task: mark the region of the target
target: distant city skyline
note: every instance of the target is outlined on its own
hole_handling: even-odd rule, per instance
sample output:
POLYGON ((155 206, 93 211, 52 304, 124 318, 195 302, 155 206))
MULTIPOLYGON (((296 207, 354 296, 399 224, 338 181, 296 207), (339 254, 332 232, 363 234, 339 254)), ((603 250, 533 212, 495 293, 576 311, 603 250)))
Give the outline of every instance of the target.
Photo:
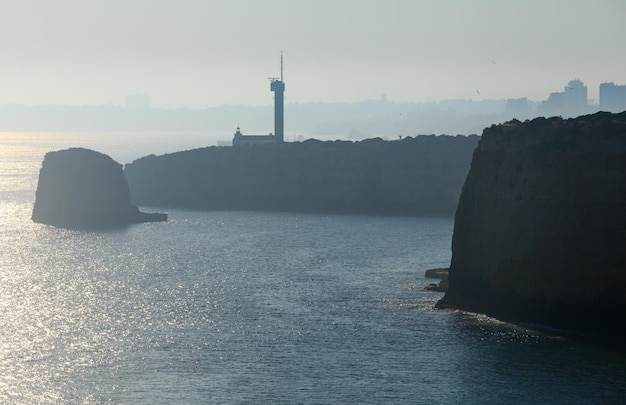
MULTIPOLYGON (((599 99, 588 98, 589 89, 584 82, 578 79, 571 79, 563 87, 563 91, 551 91, 545 100, 534 100, 527 97, 508 97, 478 100, 466 99, 446 99, 434 101, 400 101, 388 99, 387 95, 383 94, 376 98, 345 102, 339 101, 334 103, 357 104, 370 101, 387 101, 395 103, 435 104, 441 102, 464 100, 475 102, 486 101, 507 101, 507 111, 510 106, 523 110, 535 104, 539 107, 538 111, 534 111, 529 115, 562 115, 569 116, 580 115, 598 110, 613 112, 620 112, 626 109, 626 84, 607 82, 600 83, 598 90, 599 99)), ((141 93, 126 95, 123 105, 126 109, 139 110, 146 110, 152 108, 150 95, 141 93)), ((335 104, 332 102, 316 102, 320 104, 335 104)), ((104 105, 116 105, 114 102, 104 105)), ((215 107, 229 106, 224 104, 215 107)), ((168 109, 166 108, 154 107, 158 109, 168 109)), ((243 104, 232 104, 237 105, 246 106, 243 104)), ((188 108, 186 107, 173 107, 177 108, 188 108)))
POLYGON ((537 103, 560 91, 570 80, 580 80, 588 87, 588 98, 599 103, 599 85, 606 82, 626 84, 626 23, 626 2, 615 0, 565 0, 513 2, 489 0, 476 1, 446 0, 435 2, 412 0, 321 0, 314 2, 278 0, 182 1, 149 0, 95 2, 30 0, 0 2, 0 47, 3 57, 0 67, 0 104, 47 105, 125 105, 127 95, 147 94, 151 108, 204 108, 225 105, 272 105, 268 78, 280 75, 280 51, 285 54, 285 103, 332 102, 358 102, 382 97, 399 102, 429 102, 460 99, 476 101, 525 97, 537 103))
MULTIPOLYGON (((591 89, 582 81, 578 79, 571 79, 563 87, 563 91, 558 91, 556 85, 554 91, 549 92, 547 98, 543 100, 535 99, 525 96, 476 99, 472 98, 455 98, 426 101, 410 100, 393 100, 383 93, 375 97, 358 100, 319 102, 312 101, 300 103, 296 102, 294 104, 305 104, 309 103, 330 104, 338 103, 349 104, 356 104, 364 102, 381 100, 396 103, 434 104, 442 102, 459 101, 479 102, 484 101, 500 101, 515 102, 524 101, 532 104, 553 106, 565 103, 562 107, 567 109, 571 108, 572 95, 577 95, 575 104, 578 108, 582 106, 594 107, 602 110, 603 106, 602 99, 602 88, 606 92, 605 97, 611 97, 611 104, 605 103, 604 111, 618 112, 622 111, 622 105, 626 105, 626 84, 602 81, 596 90, 591 89), (591 98, 588 94, 597 94, 599 98, 591 98), (619 111, 611 107, 618 106, 619 111), (571 86, 574 82, 575 87, 571 86), (567 97, 570 101, 566 102, 567 97)), ((98 104, 56 104, 52 103, 42 104, 31 104, 5 103, 0 105, 11 104, 36 107, 45 105, 74 107, 87 106, 97 107, 102 106, 120 106, 128 109, 141 110, 152 109, 166 109, 191 108, 186 106, 161 107, 152 105, 150 94, 138 93, 125 95, 122 102, 113 102, 98 104)), ((266 107, 271 105, 273 97, 268 96, 268 103, 255 105, 241 103, 223 104, 198 108, 190 107, 199 110, 209 108, 223 107, 231 105, 235 106, 266 107)))

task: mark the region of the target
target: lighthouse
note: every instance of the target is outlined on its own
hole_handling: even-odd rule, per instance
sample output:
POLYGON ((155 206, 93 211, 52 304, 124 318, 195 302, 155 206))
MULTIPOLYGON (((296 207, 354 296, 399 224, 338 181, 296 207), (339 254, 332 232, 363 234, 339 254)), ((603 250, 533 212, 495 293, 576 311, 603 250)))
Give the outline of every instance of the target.
POLYGON ((284 94, 285 86, 283 80, 283 55, 281 51, 281 61, 280 78, 275 77, 269 78, 271 81, 270 90, 275 93, 274 98, 274 134, 270 133, 269 135, 244 135, 238 126, 233 139, 233 146, 242 146, 280 143, 284 143, 284 94))
POLYGON ((285 85, 283 79, 283 55, 281 52, 281 58, 280 79, 276 78, 272 78, 270 87, 271 91, 275 93, 274 98, 274 127, 275 125, 274 134, 276 143, 280 143, 284 142, 284 95, 285 85))

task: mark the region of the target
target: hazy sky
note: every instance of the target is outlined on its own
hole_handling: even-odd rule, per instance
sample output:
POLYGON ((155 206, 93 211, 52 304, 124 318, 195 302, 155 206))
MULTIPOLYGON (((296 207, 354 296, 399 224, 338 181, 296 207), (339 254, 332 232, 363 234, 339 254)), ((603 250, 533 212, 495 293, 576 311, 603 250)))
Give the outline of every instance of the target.
POLYGON ((598 98, 598 84, 607 80, 626 85, 626 0, 431 0, 102 0, 0 0, 0 104, 124 104, 125 96, 138 92, 150 95, 153 106, 199 108, 229 104, 271 105, 268 77, 280 75, 280 51, 284 51, 286 102, 311 102, 354 101, 377 98, 384 94, 393 101, 433 101, 445 99, 484 99, 522 97, 543 101, 552 91, 561 91, 570 79, 581 79, 589 88, 589 98, 598 98))

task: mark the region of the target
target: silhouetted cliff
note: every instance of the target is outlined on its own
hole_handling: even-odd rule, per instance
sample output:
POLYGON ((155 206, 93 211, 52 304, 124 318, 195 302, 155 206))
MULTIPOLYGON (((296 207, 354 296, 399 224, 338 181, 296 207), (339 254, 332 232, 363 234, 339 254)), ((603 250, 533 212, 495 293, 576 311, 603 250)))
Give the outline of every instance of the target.
POLYGON ((91 150, 78 148, 46 153, 40 172, 32 218, 33 221, 66 228, 77 228, 112 227, 132 223, 166 220, 166 214, 149 214, 140 212, 135 205, 131 205, 129 189, 121 166, 108 156, 91 150))
POLYGON ((541 324, 616 338, 621 331, 626 311, 626 114, 599 113, 574 119, 539 118, 523 123, 515 121, 485 129, 474 155, 456 213, 449 278, 449 289, 439 306, 450 306, 489 314, 509 320, 541 324))
POLYGON ((158 156, 148 156, 125 166, 125 171, 135 203, 142 205, 176 207, 199 209, 300 211, 311 212, 392 214, 397 215, 453 215, 463 182, 468 170, 472 152, 478 141, 478 136, 420 136, 396 141, 373 139, 358 142, 325 142, 310 140, 306 142, 244 147, 212 147, 158 156))

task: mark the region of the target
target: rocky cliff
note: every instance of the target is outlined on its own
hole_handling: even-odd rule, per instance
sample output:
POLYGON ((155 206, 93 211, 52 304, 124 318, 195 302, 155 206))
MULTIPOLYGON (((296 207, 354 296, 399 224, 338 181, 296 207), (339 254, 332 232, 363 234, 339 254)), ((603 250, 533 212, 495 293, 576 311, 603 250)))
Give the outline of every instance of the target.
POLYGON ((143 205, 202 209, 257 210, 410 215, 453 215, 464 179, 468 171, 472 153, 478 141, 478 136, 420 136, 396 141, 373 139, 360 142, 325 142, 310 140, 305 142, 243 147, 212 147, 158 156, 145 157, 127 165, 125 171, 135 203, 143 205))
POLYGON ((450 306, 493 315, 504 319, 548 325, 564 329, 615 337, 620 333, 626 316, 626 114, 599 113, 574 119, 539 118, 523 123, 515 121, 485 129, 474 155, 456 212, 448 290, 439 306, 450 306))
POLYGON ((153 221, 161 221, 166 219, 166 214, 149 214, 140 212, 130 201, 130 192, 121 166, 108 156, 91 150, 78 148, 46 153, 40 172, 35 203, 33 208, 32 221, 67 228, 113 227, 126 224, 153 221))

